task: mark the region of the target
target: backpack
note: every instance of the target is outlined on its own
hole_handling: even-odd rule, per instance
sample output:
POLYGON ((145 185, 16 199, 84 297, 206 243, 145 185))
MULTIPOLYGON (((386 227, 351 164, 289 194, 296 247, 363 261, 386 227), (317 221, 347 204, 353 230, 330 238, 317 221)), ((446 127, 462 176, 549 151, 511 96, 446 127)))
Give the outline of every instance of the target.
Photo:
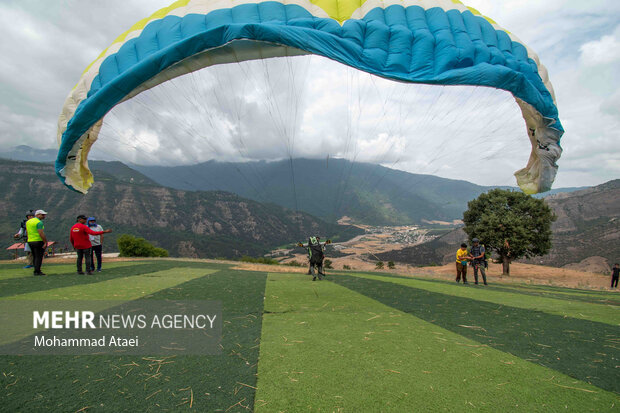
POLYGON ((20 227, 23 231, 22 230, 22 234, 21 238, 24 240, 27 240, 28 238, 27 233, 26 222, 29 220, 25 219, 21 221, 20 227))
POLYGON ((309 237, 308 242, 308 252, 310 257, 314 256, 321 257, 323 256, 323 251, 322 247, 320 243, 317 239, 316 237, 309 237))
POLYGON ((482 258, 476 259, 474 259, 474 263, 481 264, 485 265, 483 264, 486 260, 486 248, 484 248, 484 245, 480 244, 477 246, 473 246, 470 248, 470 252, 473 256, 477 256, 481 255, 483 247, 485 251, 485 253, 482 258))

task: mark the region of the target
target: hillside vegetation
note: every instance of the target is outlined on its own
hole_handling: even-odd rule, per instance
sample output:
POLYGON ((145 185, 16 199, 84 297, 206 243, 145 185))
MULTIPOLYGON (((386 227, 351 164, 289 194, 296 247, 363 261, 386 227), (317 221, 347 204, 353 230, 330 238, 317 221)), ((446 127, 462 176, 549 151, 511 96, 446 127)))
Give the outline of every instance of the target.
MULTIPOLYGON (((326 223, 306 213, 297 212, 272 204, 264 204, 222 191, 187 191, 171 189, 148 183, 147 178, 119 163, 102 163, 108 172, 97 170, 95 185, 87 195, 72 192, 59 181, 50 164, 0 160, 0 229, 3 233, 11 235, 17 231, 26 211, 30 209, 45 209, 49 214, 45 222, 48 239, 59 242, 59 248, 67 248, 69 229, 78 214, 95 215, 103 227, 114 229, 113 233, 105 236, 106 251, 116 250, 115 238, 121 234, 126 233, 142 237, 169 251, 172 256, 197 257, 240 257, 244 255, 261 255, 278 246, 295 242, 312 234, 319 234, 336 240, 349 238, 363 232, 357 228, 326 223)), ((3 249, 14 242, 9 235, 2 240, 3 249)))
POLYGON ((231 163, 213 161, 189 166, 167 167, 158 166, 136 167, 140 172, 162 185, 187 190, 225 190, 259 201, 267 200, 290 209, 296 208, 333 222, 344 216, 352 218, 355 222, 373 225, 404 225, 429 221, 450 221, 461 218, 468 201, 489 189, 469 182, 441 178, 431 175, 413 174, 376 165, 339 159, 322 160, 296 159, 292 161, 231 163))

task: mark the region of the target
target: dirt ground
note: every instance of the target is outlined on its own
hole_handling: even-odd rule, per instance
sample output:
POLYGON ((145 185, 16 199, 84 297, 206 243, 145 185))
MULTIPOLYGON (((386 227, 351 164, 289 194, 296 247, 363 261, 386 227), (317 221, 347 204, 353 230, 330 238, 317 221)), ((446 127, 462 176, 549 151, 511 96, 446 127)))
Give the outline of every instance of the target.
MULTIPOLYGON (((489 283, 516 283, 557 286, 574 288, 593 289, 603 289, 610 290, 611 275, 600 274, 531 264, 515 263, 510 264, 510 276, 502 276, 502 264, 489 263, 489 268, 487 272, 487 279, 489 283)), ((405 276, 427 277, 433 279, 454 280, 456 273, 455 264, 449 264, 441 266, 425 267, 416 267, 397 263, 395 270, 376 270, 374 262, 364 260, 356 255, 339 258, 332 258, 332 265, 335 270, 342 270, 344 265, 348 265, 352 270, 365 271, 371 271, 381 273, 392 273, 405 276)), ((242 269, 276 272, 296 272, 303 273, 307 272, 307 267, 274 266, 242 263, 237 268, 242 269)), ((307 261, 305 255, 297 255, 295 260, 305 265, 307 261)), ((473 272, 470 266, 468 273, 468 281, 474 282, 473 272)))
MULTIPOLYGON (((558 286, 564 287, 603 290, 610 290, 610 275, 586 272, 575 270, 520 263, 512 263, 510 267, 511 276, 501 276, 502 269, 501 264, 490 263, 487 273, 488 283, 515 283, 558 286)), ((364 260, 357 256, 340 257, 331 259, 334 270, 342 270, 344 265, 348 265, 352 270, 382 273, 391 273, 406 276, 427 277, 425 278, 451 280, 455 279, 455 264, 429 267, 415 267, 407 265, 396 264, 396 268, 392 270, 376 270, 374 262, 364 260)), ((305 255, 299 255, 294 259, 305 265, 301 267, 297 267, 244 263, 233 261, 173 258, 167 258, 167 260, 185 260, 235 264, 235 269, 255 271, 307 273, 307 260, 305 255)), ((70 264, 75 262, 75 257, 63 257, 61 258, 47 258, 44 263, 59 263, 70 264)), ((108 257, 103 262, 136 261, 142 259, 134 258, 108 257)), ((23 262, 23 260, 5 260, 1 263, 10 263, 23 262)), ((468 280, 473 282, 473 272, 469 267, 468 280)))

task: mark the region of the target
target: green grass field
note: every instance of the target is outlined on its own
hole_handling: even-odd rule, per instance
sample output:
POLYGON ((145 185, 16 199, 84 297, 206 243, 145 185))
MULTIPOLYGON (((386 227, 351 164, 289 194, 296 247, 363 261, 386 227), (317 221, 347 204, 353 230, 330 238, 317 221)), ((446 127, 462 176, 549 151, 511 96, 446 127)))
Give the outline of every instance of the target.
POLYGON ((221 356, 0 356, 0 411, 15 412, 132 412, 143 411, 258 412, 507 411, 620 411, 620 297, 616 293, 524 285, 464 286, 442 281, 354 272, 331 273, 323 282, 311 282, 307 275, 233 270, 230 265, 174 260, 107 263, 103 272, 93 276, 76 276, 73 265, 44 265, 48 277, 33 277, 30 271, 13 264, 0 264, 0 300, 187 300, 194 299, 222 301, 224 322, 221 356))

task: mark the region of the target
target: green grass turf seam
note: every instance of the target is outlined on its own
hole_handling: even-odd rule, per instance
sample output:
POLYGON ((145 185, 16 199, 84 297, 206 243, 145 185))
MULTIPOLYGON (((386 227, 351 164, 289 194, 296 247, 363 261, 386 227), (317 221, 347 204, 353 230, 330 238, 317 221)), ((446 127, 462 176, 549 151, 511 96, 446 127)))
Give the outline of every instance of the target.
MULTIPOLYGON (((29 278, 33 277, 33 269, 21 269, 17 270, 13 269, 8 269, 3 266, 0 266, 0 280, 16 278, 29 278)), ((55 264, 47 266, 45 270, 48 276, 53 276, 70 273, 71 271, 75 272, 76 268, 75 262, 74 264, 55 264)), ((112 271, 117 268, 137 265, 136 263, 127 261, 117 262, 107 263, 103 270, 112 271)))
POLYGON ((205 264, 189 262, 181 264, 176 261, 163 261, 137 261, 135 266, 126 266, 113 268, 102 272, 91 275, 78 275, 75 271, 41 277, 36 277, 32 276, 28 277, 0 280, 0 298, 71 286, 88 284, 100 282, 117 278, 146 274, 178 267, 203 268, 205 264))
MULTIPOLYGON (((224 320, 221 356, 142 357, 138 356, 61 356, 49 357, 27 356, 22 357, 6 356, 0 357, 0 370, 8 374, 0 376, 0 394, 3 401, 0 411, 77 411, 86 407, 88 411, 136 412, 187 411, 190 406, 197 411, 246 411, 253 406, 262 320, 266 274, 257 272, 243 272, 221 269, 220 271, 150 294, 139 299, 176 300, 217 300, 222 302, 224 320)), ((173 262, 174 267, 219 268, 203 263, 191 263, 173 262)))
POLYGON ((493 303, 439 293, 384 281, 346 275, 331 277, 329 280, 401 311, 405 312, 481 343, 515 355, 521 358, 558 371, 606 390, 620 394, 617 366, 620 359, 620 329, 616 326, 579 319, 567 318, 538 311, 500 305, 493 303))
POLYGON ((537 310, 557 315, 605 323, 616 326, 620 325, 620 308, 599 303, 587 303, 577 300, 559 300, 549 297, 523 295, 509 291, 501 291, 481 285, 477 286, 473 284, 461 285, 453 282, 440 284, 433 284, 425 283, 413 278, 388 278, 362 274, 352 275, 354 276, 399 284, 433 292, 437 292, 467 298, 526 309, 537 310))
MULTIPOLYGON (((490 285, 483 287, 492 290, 511 292, 526 295, 553 298, 570 301, 581 301, 589 303, 620 306, 620 301, 615 294, 610 295, 608 291, 599 291, 550 286, 542 286, 523 284, 499 284, 490 282, 490 285)), ((407 276, 396 274, 388 274, 380 272, 373 272, 354 271, 350 272, 334 272, 333 275, 353 275, 357 274, 388 278, 407 279, 413 279, 419 281, 440 284, 452 284, 455 282, 442 279, 432 279, 422 276, 407 276)))
POLYGON ((298 274, 270 273, 265 296, 265 311, 255 410, 259 412, 336 411, 374 412, 437 411, 462 411, 471 409, 490 412, 518 410, 540 412, 563 410, 566 406, 569 411, 604 411, 620 401, 615 395, 554 371, 520 359, 500 349, 495 349, 388 306, 369 297, 334 283, 312 282, 298 274))

